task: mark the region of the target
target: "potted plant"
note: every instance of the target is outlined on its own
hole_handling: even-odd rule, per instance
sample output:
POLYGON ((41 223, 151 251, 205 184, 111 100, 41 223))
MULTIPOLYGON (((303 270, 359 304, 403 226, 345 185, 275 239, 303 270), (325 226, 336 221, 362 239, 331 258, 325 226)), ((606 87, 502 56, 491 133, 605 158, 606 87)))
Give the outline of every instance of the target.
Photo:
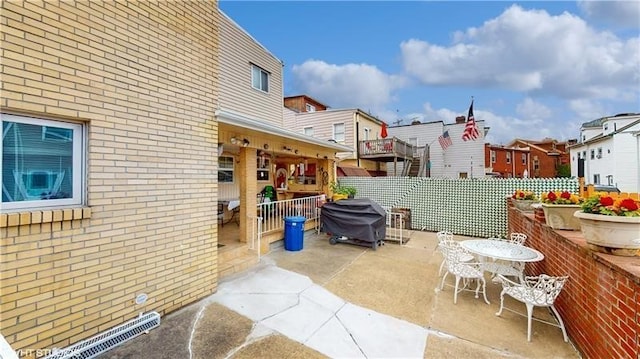
POLYGON ((576 194, 573 194, 567 191, 550 191, 541 195, 541 205, 544 212, 546 224, 554 229, 569 230, 580 230, 580 222, 574 217, 574 213, 580 209, 580 206, 584 199, 576 194))
POLYGON ((332 200, 335 201, 342 199, 349 198, 353 198, 357 192, 357 188, 350 186, 343 186, 333 181, 330 186, 331 192, 333 193, 332 200))
POLYGON ((618 255, 631 256, 640 254, 640 207, 639 202, 631 198, 621 198, 615 199, 608 195, 597 193, 583 202, 580 210, 573 215, 579 219, 584 237, 588 244, 592 245, 596 250, 618 255))
POLYGON ((538 202, 536 195, 532 191, 528 191, 517 189, 511 197, 514 206, 524 212, 533 212, 531 205, 538 202))

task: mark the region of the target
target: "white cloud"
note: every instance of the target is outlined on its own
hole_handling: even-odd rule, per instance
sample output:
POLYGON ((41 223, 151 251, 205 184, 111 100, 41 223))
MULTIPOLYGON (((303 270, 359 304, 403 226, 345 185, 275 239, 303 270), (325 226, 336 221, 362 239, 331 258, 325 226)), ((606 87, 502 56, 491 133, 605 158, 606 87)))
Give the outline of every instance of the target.
POLYGON ((636 0, 634 1, 578 1, 578 6, 580 9, 587 17, 596 21, 601 21, 611 25, 633 28, 640 28, 640 2, 636 0))
POLYGON ((529 118, 533 120, 544 120, 549 118, 552 114, 550 109, 546 106, 539 102, 537 102, 530 98, 526 98, 522 103, 517 104, 516 109, 516 113, 522 117, 529 118))
POLYGON ((566 99, 585 98, 618 99, 625 95, 628 99, 637 98, 639 92, 640 70, 638 57, 631 54, 640 54, 640 38, 621 39, 609 32, 599 32, 590 27, 583 19, 569 13, 553 16, 542 10, 525 10, 519 6, 513 5, 496 18, 486 21, 481 27, 468 29, 455 34, 456 43, 450 46, 441 46, 417 39, 406 40, 400 44, 405 72, 427 85, 455 85, 499 88, 516 91, 558 96, 566 99))
POLYGON ((329 64, 323 61, 309 60, 300 65, 293 65, 292 70, 296 89, 302 93, 306 93, 328 104, 334 108, 351 108, 356 107, 366 111, 381 111, 392 99, 392 91, 405 83, 402 78, 386 74, 374 66, 366 64, 349 64, 341 65, 329 64))

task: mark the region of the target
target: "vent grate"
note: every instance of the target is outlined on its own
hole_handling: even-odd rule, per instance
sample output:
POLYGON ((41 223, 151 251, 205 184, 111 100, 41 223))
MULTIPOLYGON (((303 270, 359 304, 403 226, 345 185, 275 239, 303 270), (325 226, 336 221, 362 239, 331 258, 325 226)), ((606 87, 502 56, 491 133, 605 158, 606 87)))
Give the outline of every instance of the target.
POLYGON ((56 350, 44 359, 88 359, 93 358, 142 334, 160 325, 160 316, 156 311, 145 314, 140 314, 140 316, 128 322, 113 328, 103 333, 63 349, 56 350))

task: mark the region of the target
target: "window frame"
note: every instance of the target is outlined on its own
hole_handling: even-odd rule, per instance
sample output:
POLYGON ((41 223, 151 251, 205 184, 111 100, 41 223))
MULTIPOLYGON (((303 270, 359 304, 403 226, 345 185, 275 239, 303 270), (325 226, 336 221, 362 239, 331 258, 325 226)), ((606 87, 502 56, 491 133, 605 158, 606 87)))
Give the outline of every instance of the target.
POLYGON ((511 163, 511 152, 506 152, 506 163, 509 164, 511 163))
POLYGON ((522 161, 521 160, 522 164, 522 165, 526 165, 527 163, 527 155, 524 153, 522 153, 521 155, 522 159, 521 157, 522 161))
POLYGON ((492 163, 496 163, 496 151, 494 150, 490 150, 490 162, 492 163))
MULTIPOLYGON (((19 123, 38 126, 42 127, 42 141, 48 141, 65 142, 69 139, 61 138, 46 138, 46 127, 64 128, 72 130, 73 134, 71 140, 72 144, 71 163, 72 168, 71 179, 71 183, 72 189, 70 198, 52 199, 41 199, 7 202, 3 202, 0 196, 0 201, 2 209, 0 212, 4 213, 19 210, 36 210, 58 208, 79 207, 86 204, 87 178, 87 167, 86 160, 87 138, 86 125, 80 122, 56 120, 48 118, 24 116, 0 113, 0 127, 2 130, 2 137, 0 137, 0 168, 4 168, 4 164, 2 160, 4 153, 3 140, 6 134, 4 128, 4 122, 19 123)), ((46 173, 49 175, 55 171, 45 170, 29 169, 26 173, 39 172, 46 173)), ((58 172, 57 176, 61 176, 58 172)))
POLYGON ((227 155, 223 155, 218 157, 218 183, 227 184, 231 184, 235 183, 235 158, 232 156, 227 155), (220 172, 222 171, 230 171, 231 173, 231 180, 230 182, 226 181, 220 181, 220 172), (221 158, 230 159, 231 163, 231 168, 225 167, 222 166, 222 163, 221 158))
POLYGON ((306 112, 316 112, 316 107, 314 105, 307 103, 305 105, 306 112))
POLYGON ((270 73, 266 70, 259 66, 251 63, 251 84, 252 88, 266 93, 270 93, 269 92, 270 73), (266 78, 266 84, 264 78, 262 77, 266 78))
POLYGON ((338 143, 345 143, 346 139, 346 127, 344 122, 340 123, 334 123, 332 127, 332 138, 338 143), (336 132, 336 126, 341 126, 342 128, 342 132, 336 132), (337 134, 341 134, 342 135, 342 139, 337 139, 337 134))
POLYGON ((303 131, 302 131, 304 135, 313 137, 314 135, 314 127, 312 126, 306 126, 308 127, 303 127, 303 131))

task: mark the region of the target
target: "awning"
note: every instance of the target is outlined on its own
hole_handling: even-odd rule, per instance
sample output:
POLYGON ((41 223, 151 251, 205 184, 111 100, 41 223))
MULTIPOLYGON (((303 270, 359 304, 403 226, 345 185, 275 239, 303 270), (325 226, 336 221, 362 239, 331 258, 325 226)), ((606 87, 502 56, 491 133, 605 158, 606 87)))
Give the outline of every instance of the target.
POLYGON ((254 119, 242 114, 227 110, 216 110, 215 114, 219 122, 229 125, 235 126, 246 129, 265 133, 278 136, 288 140, 293 140, 310 144, 338 152, 354 152, 353 148, 327 140, 323 140, 296 132, 294 132, 272 124, 254 119))
POLYGON ((342 166, 338 166, 337 169, 337 173, 339 177, 345 177, 349 176, 354 177, 371 177, 371 176, 367 170, 359 167, 342 166))

